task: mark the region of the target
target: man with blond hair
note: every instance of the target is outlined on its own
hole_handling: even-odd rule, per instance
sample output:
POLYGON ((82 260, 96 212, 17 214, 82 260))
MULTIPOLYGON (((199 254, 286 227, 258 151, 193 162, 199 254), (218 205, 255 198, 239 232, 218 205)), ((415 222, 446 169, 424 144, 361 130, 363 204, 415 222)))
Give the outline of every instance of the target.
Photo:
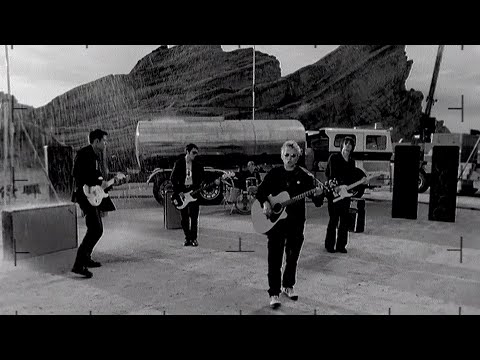
MULTIPOLYGON (((281 305, 279 297, 282 292, 293 301, 298 300, 298 296, 294 289, 296 278, 298 260, 304 241, 304 232, 306 217, 306 206, 305 197, 285 207, 287 217, 278 221, 273 228, 266 233, 268 240, 268 280, 269 286, 268 293, 270 297, 270 307, 276 309, 281 305), (286 256, 286 263, 282 277, 282 264, 284 252, 286 256)), ((291 198, 315 189, 315 191, 311 197, 316 207, 322 206, 324 197, 323 188, 317 180, 303 169, 297 165, 298 160, 302 153, 301 149, 295 141, 289 140, 284 143, 281 149, 281 155, 283 166, 273 168, 268 173, 259 187, 256 197, 263 208, 263 212, 268 218, 272 213, 272 207, 271 198, 282 192, 287 192, 291 198)))

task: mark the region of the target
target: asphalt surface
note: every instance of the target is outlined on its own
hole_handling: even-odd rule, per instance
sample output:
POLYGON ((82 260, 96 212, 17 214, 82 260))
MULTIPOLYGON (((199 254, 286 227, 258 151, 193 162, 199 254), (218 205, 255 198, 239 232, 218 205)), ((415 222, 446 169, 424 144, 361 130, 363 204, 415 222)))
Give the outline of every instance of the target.
MULTIPOLYGON (((312 203, 307 203, 306 240, 300 257, 296 289, 300 296, 297 303, 281 296, 282 306, 277 311, 268 307, 267 261, 266 236, 254 233, 249 215, 230 214, 230 207, 219 206, 201 207, 199 248, 183 247, 183 231, 164 229, 163 210, 147 192, 130 190, 128 195, 125 191, 112 194, 119 209, 104 218, 104 234, 94 252, 94 257, 104 265, 95 270, 93 279, 84 279, 70 272, 76 250, 69 250, 31 259, 20 259, 16 267, 4 261, 0 263, 0 314, 84 314, 203 315, 310 315, 345 315, 354 314, 393 315, 416 314, 433 315, 480 314, 480 242, 478 231, 480 212, 472 209, 480 204, 480 199, 457 208, 455 223, 428 221, 428 205, 419 199, 417 220, 391 218, 391 204, 386 193, 367 194, 367 219, 364 233, 349 233, 348 254, 329 254, 322 247, 328 219, 326 206, 315 208, 312 203), (464 242, 460 252, 460 236, 464 242)), ((78 220, 78 233, 81 240, 86 230, 83 217, 78 220)))

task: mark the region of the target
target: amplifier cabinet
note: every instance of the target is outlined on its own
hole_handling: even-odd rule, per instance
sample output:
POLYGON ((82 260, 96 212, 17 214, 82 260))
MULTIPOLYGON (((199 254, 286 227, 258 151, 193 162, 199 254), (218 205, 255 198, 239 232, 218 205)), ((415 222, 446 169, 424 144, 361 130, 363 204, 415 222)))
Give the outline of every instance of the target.
POLYGON ((5 260, 15 260, 19 257, 26 258, 38 256, 78 247, 77 220, 76 204, 72 203, 61 203, 61 204, 26 206, 2 210, 2 220, 3 252, 5 260))

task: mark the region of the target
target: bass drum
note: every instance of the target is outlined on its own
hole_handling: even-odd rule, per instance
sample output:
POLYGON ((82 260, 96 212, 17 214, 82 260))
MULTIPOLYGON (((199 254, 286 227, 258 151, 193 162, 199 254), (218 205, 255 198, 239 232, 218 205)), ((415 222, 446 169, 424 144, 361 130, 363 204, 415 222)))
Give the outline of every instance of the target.
POLYGON ((238 196, 235 203, 235 206, 238 212, 243 215, 250 214, 252 205, 256 198, 249 193, 245 191, 242 191, 238 196))

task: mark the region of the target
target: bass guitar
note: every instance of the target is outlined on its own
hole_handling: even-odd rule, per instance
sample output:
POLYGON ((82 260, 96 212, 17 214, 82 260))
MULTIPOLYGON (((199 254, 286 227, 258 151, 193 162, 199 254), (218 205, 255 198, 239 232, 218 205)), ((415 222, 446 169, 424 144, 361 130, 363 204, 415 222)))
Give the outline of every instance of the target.
POLYGON ((227 178, 231 178, 235 176, 235 172, 226 172, 226 173, 214 180, 213 182, 206 184, 195 190, 192 190, 186 193, 174 194, 172 197, 172 202, 175 207, 179 210, 184 209, 188 204, 192 202, 197 201, 197 195, 203 190, 215 184, 217 181, 226 179, 227 178))
POLYGON ((86 185, 83 186, 83 191, 88 200, 91 205, 96 207, 100 205, 103 199, 110 195, 104 190, 114 185, 118 185, 121 183, 128 181, 128 177, 121 173, 117 173, 115 177, 108 181, 103 185, 90 186, 86 185))
MULTIPOLYGON (((263 208, 258 200, 254 201, 251 208, 251 217, 254 230, 258 233, 265 234, 269 231, 282 219, 287 218, 287 214, 284 209, 289 205, 305 198, 306 197, 314 194, 317 189, 316 187, 306 192, 291 198, 287 191, 284 191, 275 196, 269 195, 267 200, 271 203, 272 211, 268 218, 263 212, 263 208)), ((320 183, 322 188, 326 188, 326 185, 320 183)))

